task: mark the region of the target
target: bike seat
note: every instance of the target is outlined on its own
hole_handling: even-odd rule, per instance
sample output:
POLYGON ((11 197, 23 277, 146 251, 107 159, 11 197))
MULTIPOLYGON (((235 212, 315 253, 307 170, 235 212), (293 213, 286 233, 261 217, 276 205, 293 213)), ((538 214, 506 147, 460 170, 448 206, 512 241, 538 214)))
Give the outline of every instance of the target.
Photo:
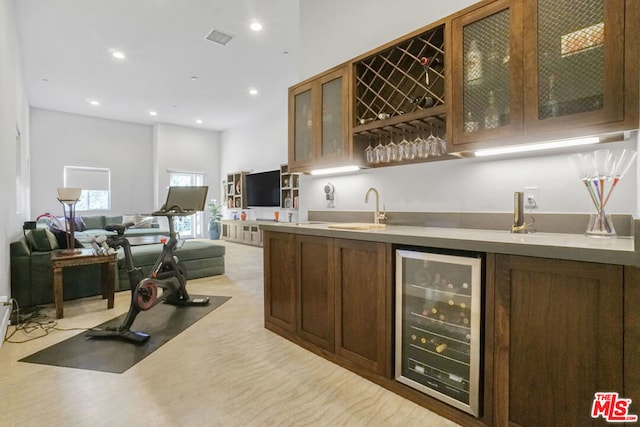
POLYGON ((110 224, 106 225, 104 229, 107 231, 114 231, 120 236, 124 235, 124 232, 130 227, 134 225, 134 223, 132 222, 126 222, 128 223, 120 224, 110 224))

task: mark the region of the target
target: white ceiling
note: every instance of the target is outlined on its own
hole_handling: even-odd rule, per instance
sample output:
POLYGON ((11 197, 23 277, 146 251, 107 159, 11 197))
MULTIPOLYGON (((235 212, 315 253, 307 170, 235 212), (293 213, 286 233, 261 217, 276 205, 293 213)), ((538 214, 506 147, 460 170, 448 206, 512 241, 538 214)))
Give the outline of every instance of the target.
POLYGON ((274 101, 286 99, 287 88, 296 82, 299 16, 299 0, 15 0, 25 83, 31 106, 79 114, 147 124, 162 122, 214 130, 223 130, 243 123, 273 107, 274 101), (233 35, 233 39, 224 47, 204 39, 214 29, 233 35), (110 56, 113 49, 126 53, 126 60, 119 61, 110 56), (249 26, 256 19, 264 25, 261 32, 253 32, 249 26), (248 95, 250 86, 260 91, 257 96, 248 95), (101 105, 96 107, 87 102, 91 99, 98 100, 101 105), (158 112, 156 118, 149 115, 151 110, 158 112), (196 125, 196 119, 204 122, 196 125))

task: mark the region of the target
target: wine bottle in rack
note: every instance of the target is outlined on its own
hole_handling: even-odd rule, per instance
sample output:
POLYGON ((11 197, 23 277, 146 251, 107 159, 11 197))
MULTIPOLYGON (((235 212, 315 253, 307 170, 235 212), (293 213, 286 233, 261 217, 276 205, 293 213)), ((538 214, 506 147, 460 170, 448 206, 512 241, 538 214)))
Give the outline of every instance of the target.
POLYGON ((434 104, 434 100, 432 97, 425 95, 421 96, 418 96, 410 99, 410 103, 415 105, 421 108, 429 108, 433 106, 434 104))

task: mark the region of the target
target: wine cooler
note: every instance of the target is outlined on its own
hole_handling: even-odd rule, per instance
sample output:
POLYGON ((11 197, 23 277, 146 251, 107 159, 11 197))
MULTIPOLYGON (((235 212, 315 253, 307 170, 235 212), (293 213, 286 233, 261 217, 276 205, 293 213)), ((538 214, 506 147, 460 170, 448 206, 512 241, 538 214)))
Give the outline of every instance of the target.
POLYGON ((453 255, 398 249, 396 253, 396 305, 395 372, 396 380, 478 417, 480 405, 480 343, 481 279, 482 259, 479 254, 457 254, 453 255))

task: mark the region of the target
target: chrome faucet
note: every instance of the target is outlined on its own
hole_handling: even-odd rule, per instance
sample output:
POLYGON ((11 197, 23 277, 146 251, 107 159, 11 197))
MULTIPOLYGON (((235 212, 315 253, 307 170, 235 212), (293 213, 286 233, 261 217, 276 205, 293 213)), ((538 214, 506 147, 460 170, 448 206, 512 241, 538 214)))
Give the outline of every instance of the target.
POLYGON ((374 222, 375 224, 379 224, 382 219, 383 222, 386 218, 386 215, 384 211, 380 213, 379 206, 379 193, 377 189, 373 187, 372 187, 367 190, 367 192, 365 198, 365 203, 368 203, 369 195, 372 191, 375 195, 375 203, 374 222))

